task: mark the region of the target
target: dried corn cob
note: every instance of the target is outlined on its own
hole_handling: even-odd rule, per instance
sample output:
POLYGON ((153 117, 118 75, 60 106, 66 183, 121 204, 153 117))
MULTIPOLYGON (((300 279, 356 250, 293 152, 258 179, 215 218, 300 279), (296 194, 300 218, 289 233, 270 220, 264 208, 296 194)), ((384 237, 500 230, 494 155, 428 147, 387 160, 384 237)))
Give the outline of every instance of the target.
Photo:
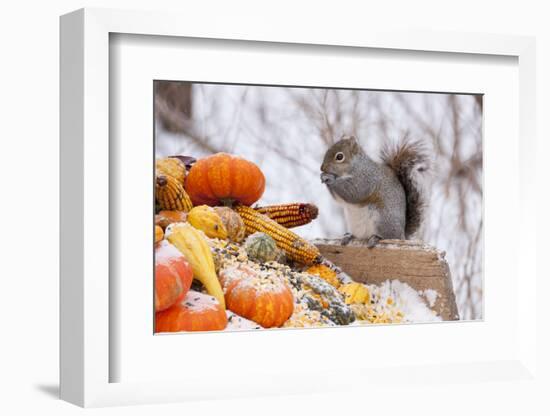
POLYGON ((188 212, 193 207, 190 199, 183 187, 173 176, 161 174, 157 170, 156 183, 156 198, 161 210, 175 210, 188 212))
POLYGON ((318 249, 307 241, 284 227, 268 217, 258 212, 253 208, 242 205, 238 205, 234 209, 242 218, 246 228, 247 236, 256 232, 262 232, 271 236, 275 241, 278 247, 284 251, 289 259, 306 264, 312 264, 320 259, 320 253, 318 249))
POLYGON ((186 169, 184 164, 181 160, 176 158, 169 157, 165 158, 157 159, 155 163, 155 167, 160 174, 172 176, 183 186, 186 174, 186 169))
POLYGON ((286 204, 275 205, 260 207, 256 207, 255 210, 267 216, 281 225, 287 228, 291 228, 307 224, 318 217, 318 209, 315 205, 307 203, 290 203, 286 204))

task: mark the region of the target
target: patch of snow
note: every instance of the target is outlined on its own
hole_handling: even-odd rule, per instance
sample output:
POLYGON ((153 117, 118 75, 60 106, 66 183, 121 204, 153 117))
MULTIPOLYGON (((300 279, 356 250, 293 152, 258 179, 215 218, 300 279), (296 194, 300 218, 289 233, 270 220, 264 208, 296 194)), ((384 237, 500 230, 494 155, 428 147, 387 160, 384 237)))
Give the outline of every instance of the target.
POLYGON ((388 280, 379 285, 380 297, 383 298, 393 298, 397 308, 403 312, 405 322, 418 322, 441 321, 442 319, 432 310, 428 306, 419 293, 410 286, 409 285, 398 280, 388 280))
POLYGON ((240 316, 229 310, 226 310, 226 314, 228 319, 228 324, 224 331, 252 330, 265 329, 255 322, 240 316))
POLYGON ((157 248, 155 250, 155 260, 156 264, 164 264, 169 263, 175 260, 182 259, 183 257, 182 253, 174 246, 166 240, 161 240, 158 244, 157 248))
POLYGON ((425 298, 429 305, 431 309, 432 308, 434 307, 436 301, 439 294, 438 292, 432 289, 425 289, 427 290, 419 291, 419 294, 425 298))
POLYGON ((208 310, 215 310, 219 307, 219 303, 216 298, 210 295, 190 290, 187 294, 185 298, 182 302, 189 310, 197 312, 208 310))

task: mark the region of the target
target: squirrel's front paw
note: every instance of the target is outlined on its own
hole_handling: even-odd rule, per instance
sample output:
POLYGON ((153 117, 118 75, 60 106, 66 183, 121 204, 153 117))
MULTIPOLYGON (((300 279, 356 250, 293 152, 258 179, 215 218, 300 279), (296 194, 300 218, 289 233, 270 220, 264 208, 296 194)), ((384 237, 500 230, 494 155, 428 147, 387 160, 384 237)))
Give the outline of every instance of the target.
POLYGON ((376 235, 373 235, 369 237, 367 241, 367 248, 371 248, 375 247, 382 238, 380 236, 376 235))
POLYGON ((354 237, 351 233, 345 233, 341 240, 341 244, 344 245, 348 245, 354 237))

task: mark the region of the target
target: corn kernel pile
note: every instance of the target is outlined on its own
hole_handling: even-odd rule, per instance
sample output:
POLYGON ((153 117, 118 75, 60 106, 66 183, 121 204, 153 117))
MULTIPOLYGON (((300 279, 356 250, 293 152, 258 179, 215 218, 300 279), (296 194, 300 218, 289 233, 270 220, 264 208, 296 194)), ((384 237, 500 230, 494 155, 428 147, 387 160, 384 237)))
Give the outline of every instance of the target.
POLYGON ((283 278, 292 290, 295 301, 294 312, 282 327, 289 328, 322 327, 355 324, 383 324, 441 320, 426 304, 421 295, 409 286, 397 280, 389 280, 379 285, 357 283, 341 277, 335 272, 324 267, 316 265, 302 272, 294 270, 286 265, 276 262, 258 264, 250 261, 242 245, 216 239, 207 239, 213 253, 217 270, 229 268, 238 263, 245 263, 263 273, 272 273, 279 278, 283 278))

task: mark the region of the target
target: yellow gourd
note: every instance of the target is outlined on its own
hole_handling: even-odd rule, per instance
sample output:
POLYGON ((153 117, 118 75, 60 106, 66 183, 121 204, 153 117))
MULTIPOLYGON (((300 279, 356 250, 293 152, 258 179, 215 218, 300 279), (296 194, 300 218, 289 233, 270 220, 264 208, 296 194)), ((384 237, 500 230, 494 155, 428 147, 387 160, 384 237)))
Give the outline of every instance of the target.
POLYGON ((214 211, 219 215, 227 231, 228 239, 236 243, 239 243, 243 241, 245 237, 246 231, 244 223, 241 217, 232 209, 228 207, 213 207, 214 211))
POLYGON ((317 264, 319 265, 314 265, 310 267, 306 270, 307 273, 319 276, 320 277, 336 288, 340 287, 341 283, 338 279, 336 272, 325 265, 321 264, 317 264))
POLYGON ((213 208, 206 205, 201 205, 195 207, 190 210, 187 216, 187 221, 195 228, 203 231, 209 238, 227 239, 228 235, 227 231, 220 217, 213 208))
POLYGON ((188 223, 175 223, 167 228, 167 240, 171 243, 182 253, 193 269, 194 278, 200 281, 205 287, 208 293, 216 298, 222 307, 225 309, 225 305, 224 294, 216 274, 215 270, 213 257, 206 240, 201 232, 188 223))
POLYGON ((355 282, 351 282, 353 283, 348 283, 339 287, 338 291, 344 295, 345 303, 348 304, 366 304, 370 302, 370 293, 368 289, 365 285, 355 282))

